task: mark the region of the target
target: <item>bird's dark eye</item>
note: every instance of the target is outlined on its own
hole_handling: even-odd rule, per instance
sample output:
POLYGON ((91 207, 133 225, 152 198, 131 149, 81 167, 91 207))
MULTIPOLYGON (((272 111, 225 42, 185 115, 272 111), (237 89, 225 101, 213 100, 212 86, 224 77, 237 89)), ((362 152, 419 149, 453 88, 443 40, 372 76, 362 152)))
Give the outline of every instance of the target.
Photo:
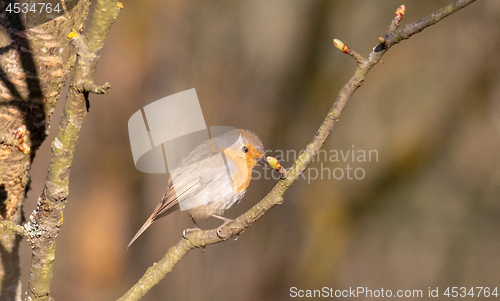
POLYGON ((247 147, 245 146, 243 146, 242 149, 243 152, 246 153, 249 151, 247 147))

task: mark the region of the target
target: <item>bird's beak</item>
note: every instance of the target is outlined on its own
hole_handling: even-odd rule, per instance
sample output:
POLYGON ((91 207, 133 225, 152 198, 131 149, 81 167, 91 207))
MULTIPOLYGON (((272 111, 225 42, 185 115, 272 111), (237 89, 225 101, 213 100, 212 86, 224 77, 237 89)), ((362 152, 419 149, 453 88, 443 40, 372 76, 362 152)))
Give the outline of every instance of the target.
POLYGON ((269 163, 263 158, 265 157, 261 157, 257 159, 257 162, 263 166, 265 167, 270 165, 267 164, 269 163))

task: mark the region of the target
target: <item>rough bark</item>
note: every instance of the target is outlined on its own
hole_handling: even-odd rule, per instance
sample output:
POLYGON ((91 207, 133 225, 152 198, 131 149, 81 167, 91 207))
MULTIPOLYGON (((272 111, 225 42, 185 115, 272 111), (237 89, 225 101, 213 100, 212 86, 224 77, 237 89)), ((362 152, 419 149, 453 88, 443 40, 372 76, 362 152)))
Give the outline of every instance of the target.
MULTIPOLYGON (((0 42, 0 217, 17 225, 23 222, 22 207, 30 180, 28 173, 37 150, 45 139, 51 115, 55 107, 63 85, 76 59, 75 50, 67 36, 72 29, 82 30, 86 19, 90 1, 80 1, 67 13, 53 20, 28 29, 21 19, 19 14, 5 14, 5 18, 0 19, 0 42), (16 148, 14 134, 21 125, 25 125, 27 130, 27 144, 32 148, 26 155, 16 148)), ((22 237, 6 228, 1 228, 0 237, 0 300, 14 300, 19 297, 21 289, 19 283, 20 271, 18 249, 22 237)))
POLYGON ((42 195, 39 199, 36 210, 30 215, 29 220, 24 227, 26 229, 25 233, 32 250, 29 284, 26 293, 26 300, 35 300, 46 301, 49 297, 55 255, 56 239, 63 222, 63 214, 69 192, 69 175, 79 135, 84 119, 89 108, 89 93, 103 94, 109 90, 109 85, 97 86, 93 83, 93 78, 104 42, 111 26, 116 19, 123 4, 111 0, 97 0, 91 21, 85 37, 74 32, 70 35, 73 39, 73 44, 76 49, 77 57, 71 80, 70 87, 56 137, 52 144, 52 153, 46 180, 42 195))

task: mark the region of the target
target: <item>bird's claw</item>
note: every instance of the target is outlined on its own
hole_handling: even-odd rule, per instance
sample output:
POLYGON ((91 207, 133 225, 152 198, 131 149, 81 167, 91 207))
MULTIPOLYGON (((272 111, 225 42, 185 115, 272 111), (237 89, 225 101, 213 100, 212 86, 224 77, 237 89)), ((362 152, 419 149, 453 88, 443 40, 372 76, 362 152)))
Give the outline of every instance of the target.
POLYGON ((223 239, 223 238, 220 234, 220 230, 222 226, 218 228, 217 229, 216 234, 219 239, 223 239))
POLYGON ((187 234, 192 233, 198 231, 202 230, 201 229, 197 227, 195 228, 191 228, 183 230, 183 233, 182 237, 187 240, 188 238, 186 236, 187 234))
POLYGON ((233 221, 232 219, 227 219, 219 228, 218 226, 216 233, 218 238, 221 239, 223 239, 226 238, 220 235, 220 230, 229 223, 233 221))
MULTIPOLYGON (((217 230, 216 232, 217 236, 219 239, 223 239, 224 237, 220 235, 220 234, 219 230, 220 231, 222 227, 221 225, 217 230)), ((237 241, 239 237, 239 234, 236 234, 234 240, 235 241, 237 241)))

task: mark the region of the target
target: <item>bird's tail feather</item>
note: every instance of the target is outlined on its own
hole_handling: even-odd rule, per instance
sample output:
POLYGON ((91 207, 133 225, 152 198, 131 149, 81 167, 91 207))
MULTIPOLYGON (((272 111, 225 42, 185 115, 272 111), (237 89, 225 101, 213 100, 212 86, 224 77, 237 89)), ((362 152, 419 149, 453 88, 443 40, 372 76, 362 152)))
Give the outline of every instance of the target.
POLYGON ((143 225, 138 231, 129 243, 127 247, 127 250, 137 238, 153 223, 155 217, 154 213, 143 225))
POLYGON ((175 194, 168 196, 166 192, 161 201, 156 207, 152 214, 138 231, 132 239, 128 245, 127 250, 135 240, 152 224, 155 219, 165 216, 171 213, 179 208, 175 194))

